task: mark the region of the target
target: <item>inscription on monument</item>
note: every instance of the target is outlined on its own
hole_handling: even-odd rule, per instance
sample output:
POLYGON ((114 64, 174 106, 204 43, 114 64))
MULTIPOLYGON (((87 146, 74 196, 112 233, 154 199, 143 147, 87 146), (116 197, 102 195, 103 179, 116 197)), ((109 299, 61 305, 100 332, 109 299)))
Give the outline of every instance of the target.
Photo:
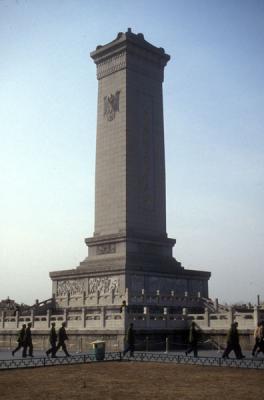
POLYGON ((106 243, 108 244, 98 245, 96 248, 96 254, 99 255, 115 253, 116 251, 116 245, 113 243, 106 243))
POLYGON ((109 294, 113 289, 115 293, 118 293, 120 289, 120 281, 118 277, 97 277, 95 278, 90 278, 88 282, 88 293, 91 294, 96 294, 98 291, 100 295, 109 294))
POLYGON ((119 111, 119 101, 120 91, 116 91, 116 93, 104 97, 104 116, 108 121, 112 121, 115 117, 116 112, 119 111))
POLYGON ((60 296, 65 296, 69 293, 71 295, 83 294, 83 293, 85 290, 84 280, 82 279, 76 279, 72 280, 68 280, 58 281, 57 284, 57 295, 60 296))

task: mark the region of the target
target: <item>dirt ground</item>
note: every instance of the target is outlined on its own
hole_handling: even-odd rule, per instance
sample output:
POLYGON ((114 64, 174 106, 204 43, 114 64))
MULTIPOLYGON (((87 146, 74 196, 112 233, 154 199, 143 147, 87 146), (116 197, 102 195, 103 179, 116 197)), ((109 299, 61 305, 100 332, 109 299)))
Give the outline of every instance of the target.
POLYGON ((104 400, 126 400, 130 399, 145 400, 199 400, 207 399, 222 400, 252 400, 263 397, 264 389, 264 372, 260 370, 247 370, 232 368, 204 367, 187 365, 152 363, 120 362, 107 362, 105 363, 98 363, 40 368, 20 370, 9 370, 0 372, 0 399, 7 400, 62 400, 104 400))

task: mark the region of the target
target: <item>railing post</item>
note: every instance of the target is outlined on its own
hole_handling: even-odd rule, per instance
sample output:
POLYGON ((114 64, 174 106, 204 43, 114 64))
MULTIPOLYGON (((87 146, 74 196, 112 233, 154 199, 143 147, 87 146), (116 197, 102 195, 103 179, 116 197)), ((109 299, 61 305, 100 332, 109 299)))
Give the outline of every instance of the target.
POLYGON ((105 308, 103 305, 101 308, 101 328, 104 328, 105 326, 105 308))
POLYGON ((31 318, 32 328, 34 328, 34 309, 32 309, 31 312, 31 318))
POLYGON ((144 312, 146 324, 146 328, 149 328, 150 322, 149 307, 145 306, 147 307, 144 307, 144 312))
POLYGON ((167 354, 169 351, 169 337, 166 337, 166 350, 165 350, 167 354))
POLYGON ((5 320, 6 312, 4 311, 2 311, 2 325, 1 323, 3 330, 5 326, 5 320))
POLYGON ((47 309, 47 325, 49 329, 50 327, 50 316, 51 312, 50 309, 47 309))
POLYGON ((253 315, 254 325, 257 326, 259 321, 259 310, 258 306, 255 306, 254 309, 253 315))
POLYGON ((164 307, 163 311, 165 322, 165 326, 167 329, 168 325, 168 311, 167 307, 164 307))
POLYGON ((68 312, 67 308, 64 308, 64 322, 66 322, 66 326, 68 326, 68 312))
POLYGON ((146 336, 146 352, 150 351, 149 350, 149 338, 150 337, 146 336))
POLYGON ((86 328, 86 314, 85 307, 82 307, 82 327, 85 328, 86 328))
POLYGON ((204 320, 207 328, 208 327, 210 326, 209 311, 207 307, 206 307, 204 311, 204 320))
POLYGON ((228 317, 229 321, 229 325, 231 325, 233 323, 234 315, 234 311, 232 307, 231 306, 229 310, 228 314, 229 313, 228 317))
POLYGON ((19 311, 17 310, 15 314, 16 322, 16 328, 20 327, 19 326, 19 311))

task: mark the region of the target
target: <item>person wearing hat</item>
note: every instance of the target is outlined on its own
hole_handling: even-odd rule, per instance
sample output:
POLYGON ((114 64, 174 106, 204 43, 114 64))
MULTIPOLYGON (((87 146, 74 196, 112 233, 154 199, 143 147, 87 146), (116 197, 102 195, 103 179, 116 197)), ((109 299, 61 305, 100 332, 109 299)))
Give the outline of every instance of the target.
POLYGON ((54 322, 52 322, 51 327, 49 338, 49 341, 51 346, 46 352, 46 354, 48 357, 51 352, 53 358, 57 356, 55 355, 56 351, 57 335, 55 327, 56 323, 54 322))
POLYGON ((58 336, 58 344, 55 351, 54 356, 55 356, 57 352, 61 347, 67 357, 71 356, 70 355, 68 352, 65 342, 67 339, 68 341, 68 335, 67 335, 65 327, 66 327, 66 322, 63 322, 61 328, 59 329, 58 336))

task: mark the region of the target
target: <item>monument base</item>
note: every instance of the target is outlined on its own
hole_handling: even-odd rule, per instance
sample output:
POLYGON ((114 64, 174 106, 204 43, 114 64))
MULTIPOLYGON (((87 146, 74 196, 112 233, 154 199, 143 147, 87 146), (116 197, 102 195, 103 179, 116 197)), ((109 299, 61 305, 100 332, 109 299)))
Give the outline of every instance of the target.
MULTIPOLYGON (((88 256, 76 269, 51 272, 50 276, 53 282, 52 293, 59 307, 82 307, 116 305, 121 305, 124 300, 128 306, 137 304, 137 299, 142 306, 142 294, 148 300, 148 304, 157 304, 155 297, 157 295, 163 298, 162 303, 164 307, 175 305, 175 298, 188 298, 188 296, 199 298, 208 298, 208 281, 211 273, 203 271, 187 270, 176 260, 172 256, 172 248, 176 241, 168 238, 156 238, 148 239, 140 237, 127 237, 123 235, 113 235, 86 239, 89 250, 88 256)), ((180 302, 181 307, 188 306, 184 302, 180 302)))

